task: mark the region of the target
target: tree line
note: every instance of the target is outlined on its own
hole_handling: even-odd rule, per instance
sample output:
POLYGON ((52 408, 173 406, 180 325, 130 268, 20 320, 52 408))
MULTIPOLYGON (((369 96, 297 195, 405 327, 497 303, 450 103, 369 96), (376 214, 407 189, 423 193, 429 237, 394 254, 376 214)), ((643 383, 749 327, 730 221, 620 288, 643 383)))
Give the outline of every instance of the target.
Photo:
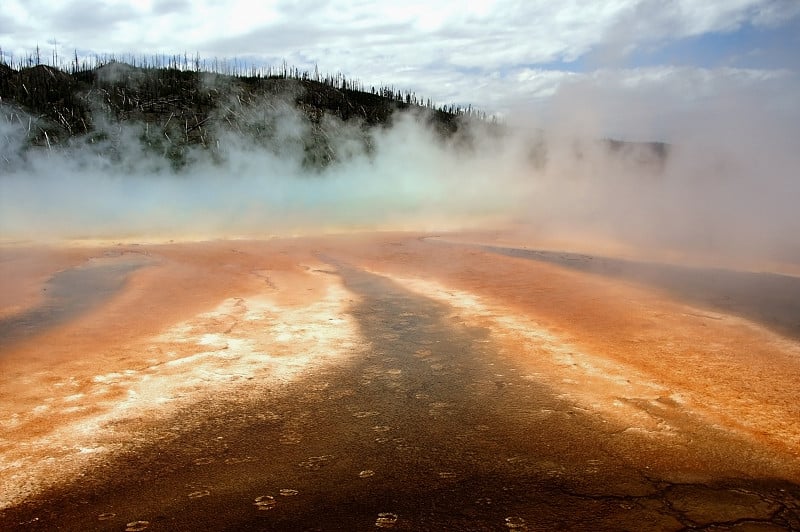
POLYGON ((437 104, 432 99, 420 97, 413 91, 400 89, 393 86, 369 86, 369 90, 359 78, 348 77, 343 73, 321 73, 316 64, 311 70, 289 65, 285 60, 278 65, 260 65, 237 58, 202 58, 199 53, 168 54, 98 53, 80 56, 76 49, 70 56, 59 55, 56 43, 50 54, 43 54, 38 44, 34 51, 17 57, 0 49, 0 66, 17 72, 41 66, 46 66, 82 79, 86 78, 85 74, 93 72, 105 66, 118 63, 145 70, 164 70, 211 74, 248 80, 269 79, 291 79, 299 81, 313 81, 334 89, 356 93, 368 93, 409 106, 419 107, 454 116, 465 116, 476 119, 497 121, 495 117, 470 105, 464 106, 457 104, 437 104))

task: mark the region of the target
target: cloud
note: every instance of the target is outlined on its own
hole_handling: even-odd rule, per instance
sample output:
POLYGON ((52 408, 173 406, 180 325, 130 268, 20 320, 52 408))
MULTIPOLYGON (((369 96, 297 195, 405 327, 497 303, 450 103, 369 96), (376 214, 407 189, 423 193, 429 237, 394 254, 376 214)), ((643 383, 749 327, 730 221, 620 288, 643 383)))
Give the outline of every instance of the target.
POLYGON ((191 9, 191 2, 188 0, 157 0, 152 4, 151 11, 154 15, 160 16, 172 14, 181 14, 186 12, 191 9))
MULTIPOLYGON (((489 77, 527 70, 577 70, 564 66, 576 61, 590 60, 580 71, 596 68, 628 68, 624 60, 634 50, 710 33, 733 32, 748 25, 767 29, 783 25, 800 16, 799 4, 780 0, 734 0, 727 2, 624 0, 617 2, 520 2, 504 0, 467 3, 412 0, 400 3, 334 0, 313 3, 280 1, 252 3, 239 0, 222 3, 208 0, 131 2, 88 0, 54 2, 4 2, 4 49, 18 56, 31 51, 38 43, 54 37, 64 50, 145 54, 195 52, 210 57, 242 57, 274 63, 285 59, 304 68, 317 63, 323 71, 341 71, 371 84, 384 82, 400 84, 395 74, 412 71, 416 74, 404 88, 420 91, 427 77, 445 76, 469 78, 476 84, 489 77)), ((457 101, 485 105, 468 91, 438 90, 428 94, 442 102, 457 101)))

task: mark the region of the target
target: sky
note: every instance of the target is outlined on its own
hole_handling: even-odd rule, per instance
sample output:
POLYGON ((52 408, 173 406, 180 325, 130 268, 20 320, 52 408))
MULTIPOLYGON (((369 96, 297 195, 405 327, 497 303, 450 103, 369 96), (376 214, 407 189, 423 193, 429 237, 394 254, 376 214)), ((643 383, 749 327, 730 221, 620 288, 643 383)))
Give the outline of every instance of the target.
POLYGON ((103 0, 5 0, 0 15, 0 45, 7 60, 23 57, 39 46, 47 58, 56 50, 61 56, 101 54, 198 54, 204 58, 237 59, 262 65, 279 65, 284 59, 291 65, 359 78, 365 85, 384 84, 411 91, 440 104, 472 105, 493 114, 547 122, 558 103, 577 93, 615 95, 603 104, 611 109, 636 108, 654 100, 661 100, 664 112, 643 124, 639 116, 629 124, 608 114, 593 123, 606 134, 624 137, 647 136, 671 140, 670 119, 703 107, 707 98, 738 89, 749 97, 769 99, 775 107, 796 107, 800 52, 800 0, 568 0, 384 1, 362 0, 276 0, 272 1, 156 0, 123 1, 103 0))

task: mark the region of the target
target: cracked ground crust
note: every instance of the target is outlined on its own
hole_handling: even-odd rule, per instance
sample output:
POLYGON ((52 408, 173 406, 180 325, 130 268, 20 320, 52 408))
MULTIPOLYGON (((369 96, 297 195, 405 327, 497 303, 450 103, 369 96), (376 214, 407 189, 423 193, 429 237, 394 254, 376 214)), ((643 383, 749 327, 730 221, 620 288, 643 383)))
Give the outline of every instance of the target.
MULTIPOLYGON (((22 497, 0 513, 2 528, 123 529, 132 522, 153 529, 291 529, 389 526, 398 529, 798 529, 796 415, 796 344, 739 318, 693 310, 654 291, 540 264, 490 255, 473 247, 451 248, 404 235, 136 247, 159 262, 132 273, 123 289, 102 306, 2 353, 3 426, 0 444, 5 480, 15 466, 29 477, 14 487, 22 497)), ((61 263, 81 264, 84 257, 69 249, 61 263)), ((41 267, 19 284, 33 286, 42 280, 41 267)), ((19 296, 15 309, 38 303, 19 296)), ((83 249, 87 259, 107 250, 83 249)))

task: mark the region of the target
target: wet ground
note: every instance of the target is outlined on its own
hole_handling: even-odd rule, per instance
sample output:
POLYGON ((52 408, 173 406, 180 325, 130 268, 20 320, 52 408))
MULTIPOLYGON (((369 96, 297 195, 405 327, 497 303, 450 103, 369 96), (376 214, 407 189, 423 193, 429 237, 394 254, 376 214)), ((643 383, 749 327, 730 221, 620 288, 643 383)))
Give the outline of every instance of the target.
POLYGON ((480 247, 488 251, 509 256, 550 263, 576 270, 642 283, 662 289, 679 299, 758 322, 782 334, 800 339, 800 277, 763 272, 736 271, 716 268, 703 268, 629 260, 567 252, 560 252, 486 245, 480 247))
POLYGON ((350 310, 368 344, 346 363, 319 370, 278 390, 251 385, 260 395, 245 403, 220 397, 199 403, 159 422, 124 421, 141 442, 72 483, 52 489, 23 504, 0 512, 0 530, 370 530, 383 527, 399 530, 682 530, 800 530, 800 486, 781 479, 734 474, 760 455, 750 443, 703 424, 673 407, 663 413, 687 435, 677 443, 640 437, 575 404, 520 370, 513 359, 500 354, 486 329, 469 326, 447 306, 409 291, 389 280, 354 267, 335 256, 321 256, 329 264, 328 275, 340 275, 347 289, 359 297, 350 310), (674 473, 650 461, 665 463, 707 459, 708 468, 696 474, 674 473))
POLYGON ((0 357, 4 350, 16 343, 34 336, 77 317, 105 303, 122 288, 128 275, 139 268, 154 261, 142 254, 118 254, 114 253, 99 259, 93 259, 80 266, 62 270, 51 277, 42 289, 45 297, 41 303, 25 311, 0 319, 0 357))

